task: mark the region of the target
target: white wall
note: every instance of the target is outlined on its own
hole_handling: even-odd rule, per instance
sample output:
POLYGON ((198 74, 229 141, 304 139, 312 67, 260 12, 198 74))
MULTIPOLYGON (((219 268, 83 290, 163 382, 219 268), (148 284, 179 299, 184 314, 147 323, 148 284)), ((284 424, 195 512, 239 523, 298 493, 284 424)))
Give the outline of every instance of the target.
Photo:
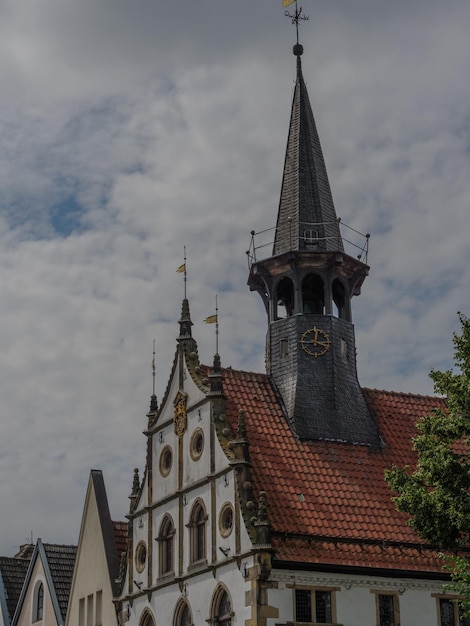
POLYGON ((277 570, 272 572, 272 579, 278 581, 278 590, 269 590, 269 603, 279 607, 279 618, 268 620, 268 626, 272 626, 294 620, 294 592, 293 585, 301 585, 326 588, 340 588, 336 593, 337 623, 346 626, 376 626, 376 597, 374 591, 397 594, 398 600, 401 626, 438 626, 436 594, 443 593, 443 585, 431 580, 414 580, 410 578, 396 578, 352 576, 277 570))

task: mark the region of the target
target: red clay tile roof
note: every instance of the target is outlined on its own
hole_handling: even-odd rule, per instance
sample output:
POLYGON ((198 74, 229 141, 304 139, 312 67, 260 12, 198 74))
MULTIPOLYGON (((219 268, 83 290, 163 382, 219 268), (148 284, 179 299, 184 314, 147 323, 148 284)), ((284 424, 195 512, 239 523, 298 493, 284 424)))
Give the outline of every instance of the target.
POLYGON ((118 559, 120 559, 122 553, 127 551, 127 544, 128 526, 127 522, 117 521, 112 521, 115 542, 118 559))
POLYGON ((441 398, 365 389, 364 394, 368 405, 377 422, 384 445, 383 450, 374 450, 365 446, 323 441, 300 441, 295 438, 284 417, 277 397, 266 375, 225 369, 223 373, 228 418, 235 433, 239 409, 244 409, 255 492, 266 491, 269 519, 273 529, 272 541, 278 560, 430 572, 441 572, 441 566, 436 552, 424 546, 407 522, 407 516, 398 512, 391 499, 393 495, 384 479, 384 470, 394 465, 401 466, 416 463, 410 440, 415 433, 415 422, 436 407, 446 405, 441 398))

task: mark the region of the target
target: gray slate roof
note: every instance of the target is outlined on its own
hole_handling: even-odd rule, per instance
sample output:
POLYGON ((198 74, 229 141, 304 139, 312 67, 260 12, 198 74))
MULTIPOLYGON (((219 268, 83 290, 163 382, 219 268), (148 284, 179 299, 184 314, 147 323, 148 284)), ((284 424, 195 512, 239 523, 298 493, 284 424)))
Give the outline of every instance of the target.
POLYGON ((11 621, 17 605, 29 565, 29 558, 5 557, 0 557, 0 576, 3 583, 3 591, 9 619, 11 621))
POLYGON ((76 555, 77 550, 76 546, 50 544, 43 544, 57 599, 62 617, 64 621, 66 616, 76 555))
POLYGON ((50 544, 43 543, 38 537, 28 568, 24 582, 14 613, 12 622, 13 626, 17 624, 27 593, 31 591, 30 584, 36 561, 40 558, 44 571, 47 585, 52 601, 57 622, 60 626, 65 623, 75 561, 77 550, 77 546, 50 544))
POLYGON ((92 469, 90 473, 90 478, 93 483, 103 539, 103 541, 111 586, 113 594, 117 594, 118 588, 117 580, 119 576, 121 552, 125 551, 127 546, 127 524, 122 522, 113 522, 111 519, 106 491, 103 476, 101 470, 96 470, 92 469))
POLYGON ((289 132, 285 160, 273 255, 277 255, 293 250, 332 251, 343 251, 343 246, 324 159, 316 126, 306 86, 302 75, 301 62, 302 47, 297 44, 294 48, 294 53, 297 57, 297 75, 293 99, 289 132), (304 230, 318 231, 319 243, 312 245, 304 241, 304 230))

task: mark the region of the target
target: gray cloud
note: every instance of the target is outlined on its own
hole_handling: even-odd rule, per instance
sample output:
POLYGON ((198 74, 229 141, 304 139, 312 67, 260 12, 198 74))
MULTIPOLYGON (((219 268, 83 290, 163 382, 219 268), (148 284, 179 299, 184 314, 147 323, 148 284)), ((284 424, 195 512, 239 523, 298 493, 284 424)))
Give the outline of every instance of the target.
MULTIPOLYGON (((183 288, 177 269, 187 246, 189 298, 201 359, 210 363, 215 347, 214 329, 203 324, 219 293, 221 354, 224 365, 262 371, 266 322, 263 307, 246 286, 249 232, 275 225, 295 68, 291 49, 294 33, 280 6, 267 2, 157 4, 146 0, 81 2, 15 0, 0 7, 0 319, 3 341, 1 376, 0 498, 7 503, 0 538, 0 552, 11 555, 30 533, 52 542, 76 542, 89 469, 103 468, 115 518, 125 516, 134 465, 143 467, 145 452, 144 430, 152 382, 150 366, 153 337, 157 344, 157 393, 161 399, 174 353, 183 288)), ((356 229, 371 233, 370 255, 371 273, 354 305, 360 382, 367 386, 431 394, 428 370, 452 365, 452 331, 457 329, 457 310, 468 311, 470 282, 468 242, 469 164, 468 84, 470 7, 461 0, 448 5, 430 1, 384 3, 341 0, 305 6, 311 20, 302 26, 303 66, 324 150, 338 215, 356 229)))

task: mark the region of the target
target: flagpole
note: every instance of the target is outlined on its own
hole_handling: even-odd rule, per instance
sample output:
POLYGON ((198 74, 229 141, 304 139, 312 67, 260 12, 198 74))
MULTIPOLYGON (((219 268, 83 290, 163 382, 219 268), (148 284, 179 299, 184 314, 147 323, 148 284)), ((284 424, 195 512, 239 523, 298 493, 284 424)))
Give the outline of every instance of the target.
POLYGON ((216 354, 220 353, 219 352, 218 347, 219 324, 218 319, 218 301, 217 299, 218 297, 216 293, 215 300, 216 322, 216 354))
POLYGON ((176 269, 177 273, 184 273, 184 298, 186 301, 187 297, 187 270, 186 266, 187 262, 186 253, 186 246, 184 246, 184 262, 176 269))
POLYGON ((186 246, 184 246, 184 298, 186 301, 187 297, 187 269, 186 262, 187 264, 186 253, 186 246))
POLYGON ((152 368, 153 386, 152 388, 153 392, 153 396, 155 396, 155 339, 153 339, 153 353, 152 368))
POLYGON ((218 354, 218 347, 219 349, 218 340, 219 331, 218 314, 218 297, 216 293, 215 300, 215 314, 210 315, 204 319, 204 323, 209 324, 216 324, 215 337, 216 335, 216 354, 218 354))

